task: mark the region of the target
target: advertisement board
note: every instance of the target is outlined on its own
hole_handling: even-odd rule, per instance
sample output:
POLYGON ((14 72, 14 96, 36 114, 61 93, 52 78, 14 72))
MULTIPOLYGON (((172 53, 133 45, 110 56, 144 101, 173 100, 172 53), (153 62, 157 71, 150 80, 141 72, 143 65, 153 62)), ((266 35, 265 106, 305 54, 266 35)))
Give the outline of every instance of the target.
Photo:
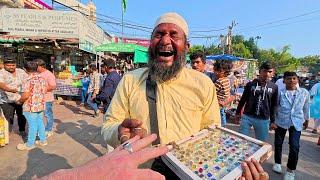
POLYGON ((84 17, 82 18, 81 19, 80 24, 79 39, 79 48, 82 50, 93 53, 95 52, 95 47, 104 43, 105 42, 110 42, 111 38, 111 36, 109 40, 108 37, 101 28, 96 25, 95 23, 90 20, 86 18, 82 15, 79 15, 84 17))
POLYGON ((95 47, 107 42, 111 42, 111 37, 103 31, 103 29, 98 26, 94 22, 90 20, 82 14, 78 12, 48 10, 17 9, 8 8, 4 8, 0 10, 0 32, 4 32, 10 36, 15 36, 21 38, 27 37, 28 38, 37 38, 60 39, 74 38, 79 40, 79 47, 80 49, 91 53, 95 53, 95 47))

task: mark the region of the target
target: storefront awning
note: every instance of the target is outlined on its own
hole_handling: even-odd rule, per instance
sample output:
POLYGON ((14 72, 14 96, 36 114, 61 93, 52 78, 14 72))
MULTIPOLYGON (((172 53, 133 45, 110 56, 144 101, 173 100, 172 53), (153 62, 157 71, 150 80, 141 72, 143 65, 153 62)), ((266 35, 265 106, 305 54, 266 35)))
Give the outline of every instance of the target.
POLYGON ((26 42, 22 39, 18 39, 6 38, 1 38, 0 36, 0 43, 22 43, 26 42))
POLYGON ((209 60, 225 60, 234 61, 238 61, 242 59, 239 57, 234 56, 227 54, 223 54, 221 55, 212 55, 206 56, 206 59, 209 60))
POLYGON ((108 43, 100 45, 95 48, 97 52, 118 52, 133 53, 137 50, 146 52, 149 50, 146 47, 140 46, 136 44, 124 43, 108 43))
POLYGON ((135 50, 134 55, 134 62, 135 64, 140 63, 147 63, 148 61, 148 52, 139 50, 135 50))

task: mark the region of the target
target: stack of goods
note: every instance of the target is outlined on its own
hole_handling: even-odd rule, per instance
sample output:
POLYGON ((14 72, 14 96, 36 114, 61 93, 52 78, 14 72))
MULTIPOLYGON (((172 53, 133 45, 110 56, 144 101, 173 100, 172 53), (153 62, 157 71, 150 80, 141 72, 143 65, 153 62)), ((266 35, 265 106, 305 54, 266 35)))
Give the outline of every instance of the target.
POLYGON ((64 72, 59 72, 58 77, 58 79, 63 79, 61 80, 68 79, 72 78, 72 73, 71 73, 67 71, 62 71, 64 72))

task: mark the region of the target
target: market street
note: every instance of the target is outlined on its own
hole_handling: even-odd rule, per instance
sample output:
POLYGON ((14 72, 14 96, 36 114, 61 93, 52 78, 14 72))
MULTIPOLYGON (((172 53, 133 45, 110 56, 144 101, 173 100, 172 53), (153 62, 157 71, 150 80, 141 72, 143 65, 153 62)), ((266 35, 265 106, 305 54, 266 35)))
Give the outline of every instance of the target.
MULTIPOLYGON (((106 152, 105 144, 100 134, 100 128, 102 121, 102 113, 98 119, 94 119, 91 115, 91 111, 84 108, 79 109, 76 105, 74 101, 64 101, 54 105, 55 125, 55 134, 48 139, 48 145, 44 147, 34 149, 29 151, 20 151, 16 150, 16 145, 21 142, 21 137, 14 133, 10 133, 10 144, 0 149, 0 169, 1 179, 29 179, 35 176, 42 176, 59 169, 76 167, 96 157, 100 156, 106 152)), ((316 145, 316 141, 319 135, 311 134, 309 128, 307 132, 305 131, 302 133, 299 160, 296 176, 298 180, 306 179, 311 180, 315 180, 320 178, 320 163, 320 147, 316 145)), ((267 162, 263 164, 264 169, 269 173, 271 179, 282 179, 280 175, 274 173, 271 169, 273 162, 273 155, 267 162)), ((287 138, 284 144, 283 162, 282 165, 284 170, 287 161, 288 147, 287 138)), ((228 125, 232 129, 237 129, 238 126, 228 125)), ((268 142, 273 142, 273 132, 269 139, 272 139, 268 142)), ((313 125, 311 120, 309 127, 313 125)))

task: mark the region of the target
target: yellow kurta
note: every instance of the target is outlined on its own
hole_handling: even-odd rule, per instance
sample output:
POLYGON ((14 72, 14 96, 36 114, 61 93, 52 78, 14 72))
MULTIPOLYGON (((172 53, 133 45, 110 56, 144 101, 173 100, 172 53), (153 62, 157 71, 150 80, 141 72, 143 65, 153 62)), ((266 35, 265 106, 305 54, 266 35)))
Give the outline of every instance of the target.
MULTIPOLYGON (((177 77, 167 82, 161 84, 157 84, 157 110, 159 133, 161 144, 164 144, 185 138, 199 131, 208 125, 213 124, 220 125, 220 112, 216 94, 216 90, 211 80, 204 74, 191 69, 183 68, 177 77)), ((118 127, 124 119, 129 118, 138 119, 144 122, 142 126, 150 133, 150 124, 147 98, 146 95, 146 81, 148 74, 148 68, 142 68, 125 74, 120 82, 106 114, 102 128, 102 135, 109 145, 115 146, 119 144, 118 137, 118 127)))

